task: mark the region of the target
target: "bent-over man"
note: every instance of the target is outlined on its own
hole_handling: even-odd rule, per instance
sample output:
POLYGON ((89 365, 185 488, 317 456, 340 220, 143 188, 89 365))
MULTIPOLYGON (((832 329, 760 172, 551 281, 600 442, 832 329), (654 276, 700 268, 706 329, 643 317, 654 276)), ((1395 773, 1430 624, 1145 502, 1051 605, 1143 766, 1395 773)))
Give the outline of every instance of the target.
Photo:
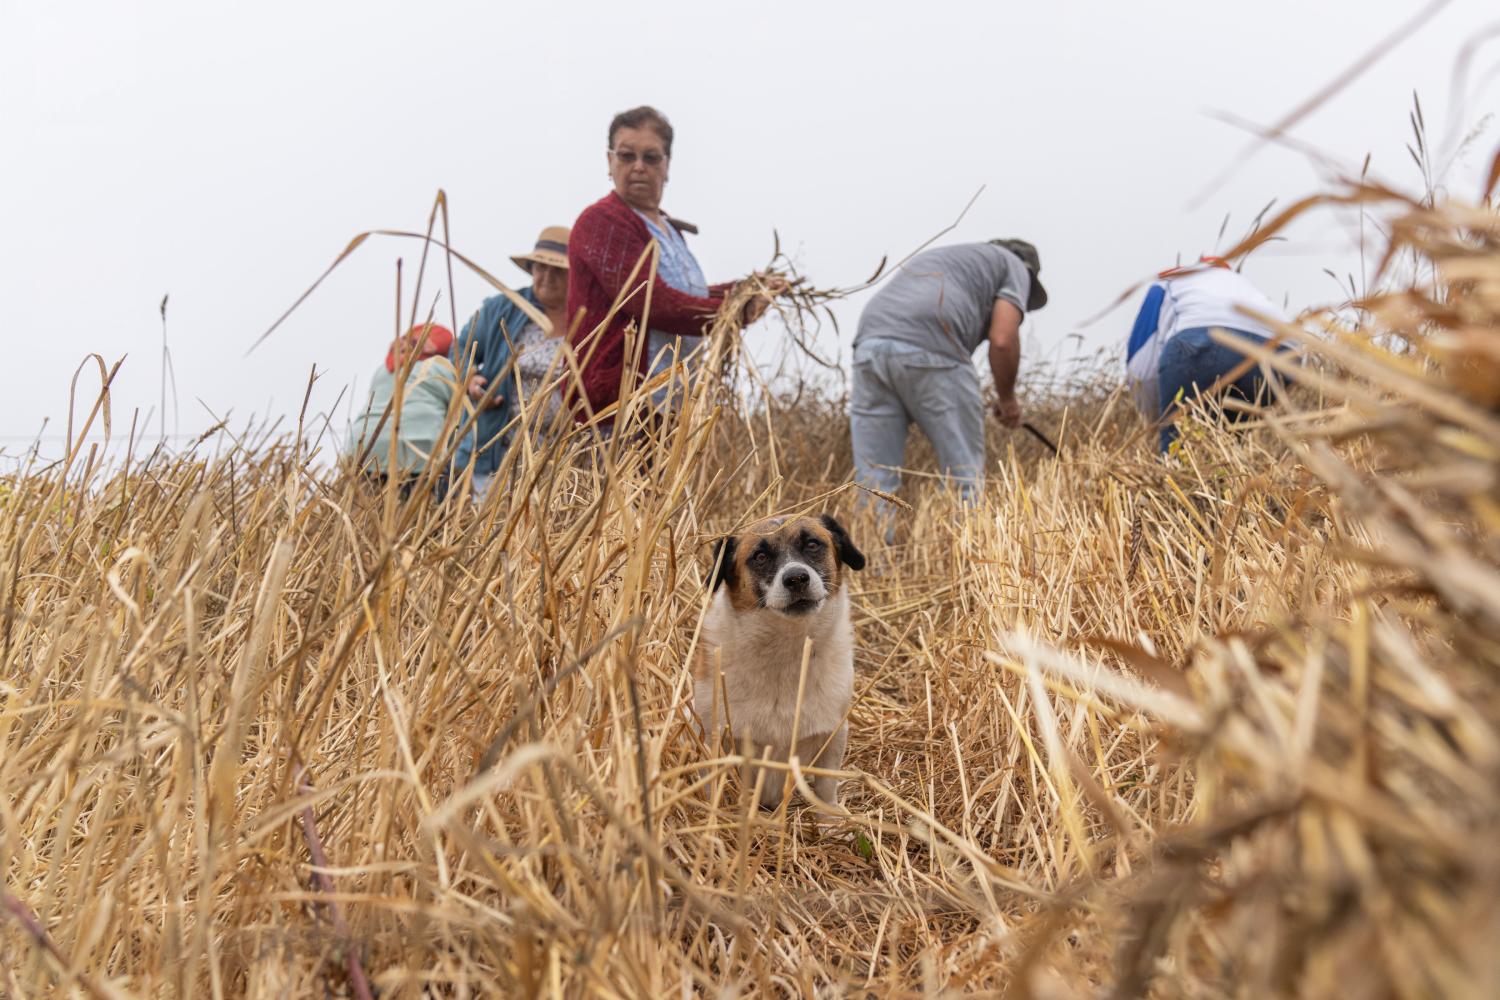
MULTIPOLYGON (((1243 365, 1245 354, 1214 339, 1212 330, 1220 329, 1256 344, 1266 344, 1275 336, 1274 325, 1288 321, 1284 312, 1244 276, 1219 257, 1204 256, 1197 265, 1164 270, 1146 292, 1128 340, 1126 356, 1127 384, 1147 419, 1158 422, 1160 451, 1167 454, 1179 434, 1174 417, 1181 404, 1205 393, 1253 404, 1267 404, 1275 397, 1259 365, 1249 367, 1230 382, 1224 379, 1243 365)), ((1248 414, 1243 409, 1225 409, 1221 416, 1234 423, 1248 414)), ((1278 384, 1288 384, 1286 377, 1277 377, 1278 384)))
POLYGON ((1022 420, 1015 390, 1020 353, 1019 332, 1025 313, 1045 306, 1049 297, 1038 279, 1040 264, 1036 247, 1017 238, 936 248, 917 254, 892 275, 862 312, 854 342, 850 418, 856 478, 859 484, 892 493, 899 488, 909 425, 916 423, 933 445, 945 475, 955 483, 967 503, 975 499, 984 464, 984 407, 980 381, 971 357, 981 344, 987 344, 989 364, 996 390, 995 413, 1003 425, 1017 428, 1022 420))

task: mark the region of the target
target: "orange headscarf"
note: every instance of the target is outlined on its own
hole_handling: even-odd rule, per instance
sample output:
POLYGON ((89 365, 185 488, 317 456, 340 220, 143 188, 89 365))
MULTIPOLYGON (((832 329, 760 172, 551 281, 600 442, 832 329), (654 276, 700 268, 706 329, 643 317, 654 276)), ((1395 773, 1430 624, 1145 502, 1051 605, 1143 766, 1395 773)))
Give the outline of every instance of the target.
MULTIPOLYGON (((447 328, 437 325, 420 324, 407 331, 398 341, 415 345, 419 338, 425 337, 418 351, 417 360, 448 354, 453 342, 453 334, 447 328)), ((388 371, 394 373, 397 365, 396 344, 393 344, 386 357, 385 364, 388 371)))

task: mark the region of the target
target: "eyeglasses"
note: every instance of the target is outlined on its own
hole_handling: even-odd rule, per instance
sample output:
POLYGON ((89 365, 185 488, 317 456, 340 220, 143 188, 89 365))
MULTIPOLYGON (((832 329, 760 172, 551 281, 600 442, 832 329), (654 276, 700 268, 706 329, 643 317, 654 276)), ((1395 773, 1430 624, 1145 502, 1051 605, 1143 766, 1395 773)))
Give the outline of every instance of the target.
POLYGON ((628 166, 634 165, 638 158, 647 166, 654 168, 659 166, 668 158, 663 153, 653 150, 640 154, 632 150, 616 150, 612 149, 608 151, 622 164, 628 166))

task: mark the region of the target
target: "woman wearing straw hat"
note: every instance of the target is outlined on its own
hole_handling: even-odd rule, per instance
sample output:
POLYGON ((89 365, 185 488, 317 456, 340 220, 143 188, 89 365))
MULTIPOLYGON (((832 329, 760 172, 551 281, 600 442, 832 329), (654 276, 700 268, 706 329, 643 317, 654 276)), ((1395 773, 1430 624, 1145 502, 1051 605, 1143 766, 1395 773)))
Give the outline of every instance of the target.
POLYGON ((513 293, 506 291, 486 299, 453 345, 453 363, 464 376, 465 388, 478 413, 463 435, 454 457, 455 476, 471 469, 475 499, 483 501, 510 441, 511 423, 523 399, 528 409, 568 330, 564 310, 568 293, 568 228, 555 226, 542 230, 531 252, 512 256, 512 260, 532 277, 532 284, 513 293), (534 373, 536 380, 527 385, 526 372, 534 373))
POLYGON ((565 227, 549 227, 542 232, 534 250, 529 254, 512 256, 512 260, 533 276, 533 286, 549 320, 550 328, 545 330, 534 322, 526 324, 512 345, 516 355, 515 369, 520 391, 516 401, 539 411, 533 426, 545 429, 552 426, 564 403, 562 384, 553 384, 561 373, 567 370, 560 355, 571 354, 563 311, 566 303, 568 273, 567 246, 570 231, 565 227))

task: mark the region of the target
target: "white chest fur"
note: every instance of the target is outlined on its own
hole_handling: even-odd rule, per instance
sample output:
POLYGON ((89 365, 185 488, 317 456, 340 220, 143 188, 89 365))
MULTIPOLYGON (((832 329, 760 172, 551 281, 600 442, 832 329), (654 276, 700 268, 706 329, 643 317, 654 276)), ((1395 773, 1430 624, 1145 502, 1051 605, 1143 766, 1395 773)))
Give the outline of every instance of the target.
POLYGON ((704 724, 720 729, 724 723, 723 699, 726 695, 736 744, 748 734, 755 745, 790 746, 795 721, 798 739, 832 733, 843 724, 853 694, 853 638, 847 589, 841 587, 819 610, 797 619, 766 610, 736 611, 723 587, 717 592, 705 618, 703 632, 707 669, 695 680, 694 707, 704 724), (798 712, 798 693, 805 648, 812 641, 798 712), (714 674, 722 674, 723 695, 716 696, 714 674))

